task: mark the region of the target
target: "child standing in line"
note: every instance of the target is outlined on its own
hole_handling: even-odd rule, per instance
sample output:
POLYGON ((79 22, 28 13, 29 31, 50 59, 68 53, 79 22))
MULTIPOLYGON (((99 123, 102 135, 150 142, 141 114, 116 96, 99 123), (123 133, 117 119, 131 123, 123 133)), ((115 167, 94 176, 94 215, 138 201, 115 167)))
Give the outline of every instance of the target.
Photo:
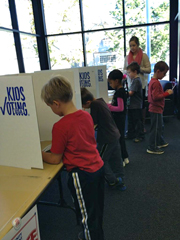
POLYGON ((83 231, 79 236, 79 240, 104 240, 103 227, 102 229, 104 201, 104 164, 96 147, 96 142, 94 134, 94 127, 92 119, 89 113, 76 108, 72 101, 73 92, 70 84, 64 77, 60 76, 51 79, 42 89, 41 96, 45 103, 51 108, 53 112, 61 117, 64 117, 54 124, 52 131, 52 145, 50 153, 42 152, 43 161, 50 164, 58 164, 62 161, 69 173, 68 176, 68 186, 72 195, 77 214, 82 220, 83 231))
POLYGON ((131 62, 127 67, 127 73, 130 78, 132 82, 130 87, 129 96, 130 96, 128 108, 128 129, 127 138, 132 139, 134 139, 135 144, 136 143, 141 142, 144 138, 144 130, 142 118, 142 85, 140 77, 138 75, 140 72, 140 67, 138 63, 136 62, 131 62))
POLYGON ((101 98, 95 99, 92 93, 85 88, 81 88, 81 94, 82 104, 83 108, 90 108, 90 113, 92 117, 94 124, 97 128, 97 148, 104 162, 105 178, 109 186, 113 188, 117 188, 122 191, 127 189, 124 183, 124 174, 123 163, 121 157, 119 141, 120 134, 115 123, 113 119, 110 111, 105 101, 101 98))
POLYGON ((127 93, 125 90, 123 86, 122 80, 123 78, 123 74, 120 70, 116 69, 112 71, 111 71, 108 76, 108 81, 110 85, 114 90, 115 88, 115 92, 113 96, 112 103, 107 105, 112 113, 114 119, 118 129, 119 129, 120 135, 119 141, 121 149, 121 153, 123 161, 123 166, 124 166, 129 163, 128 154, 126 147, 125 138, 124 133, 125 135, 125 131, 126 111, 127 93))
POLYGON ((163 135, 163 125, 164 127, 163 120, 163 113, 165 101, 165 97, 169 96, 169 95, 173 94, 173 90, 171 89, 167 89, 164 93, 162 86, 159 81, 160 80, 165 77, 166 74, 169 69, 168 65, 163 61, 160 61, 155 64, 154 69, 154 74, 149 84, 148 95, 149 108, 151 123, 149 138, 149 145, 147 151, 148 153, 155 154, 163 154, 164 152, 161 148, 167 147, 169 144, 164 140, 163 135))

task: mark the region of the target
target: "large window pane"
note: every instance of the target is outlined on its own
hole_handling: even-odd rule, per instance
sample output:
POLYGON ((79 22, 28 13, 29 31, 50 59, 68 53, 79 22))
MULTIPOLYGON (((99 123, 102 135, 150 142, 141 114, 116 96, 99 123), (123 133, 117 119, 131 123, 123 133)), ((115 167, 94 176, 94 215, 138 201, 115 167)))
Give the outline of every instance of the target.
POLYGON ((53 69, 62 69, 67 68, 80 67, 84 66, 83 54, 82 43, 82 39, 81 34, 72 34, 74 35, 69 35, 53 37, 48 37, 48 43, 50 55, 51 67, 53 69))
POLYGON ((1 55, 0 56, 0 75, 9 74, 15 74, 19 73, 15 48, 14 44, 14 40, 13 33, 8 32, 4 31, 0 31, 0 40, 1 38, 0 51, 1 55))
POLYGON ((150 22, 154 23, 156 22, 169 21, 170 19, 170 0, 157 0, 159 1, 155 0, 149 0, 149 8, 150 22))
POLYGON ((26 32, 35 33, 34 19, 32 7, 32 3, 31 0, 25 0, 27 1, 21 0, 15 0, 17 14, 18 20, 19 30, 22 31, 26 32))
POLYGON ((165 21, 169 21, 169 0, 144 0, 140 1, 136 0, 135 1, 129 0, 125 0, 125 19, 126 25, 136 25, 146 23, 160 22, 165 21))
POLYGON ((11 28, 12 28, 11 20, 10 16, 9 5, 8 0, 2 0, 4 1, 0 1, 0 27, 11 28))
POLYGON ((105 28, 109 28, 123 25, 123 19, 122 4, 122 0, 110 0, 112 1, 106 0, 100 0, 98 1, 94 0, 88 1, 90 0, 83 0, 83 10, 84 22, 85 30, 101 29, 105 28))
MULTIPOLYGON (((148 54, 150 60, 152 73, 151 71, 151 77, 153 74, 154 64, 159 61, 165 61, 169 66, 169 24, 164 24, 160 25, 154 25, 149 27, 145 27, 133 28, 126 29, 126 37, 127 41, 126 46, 127 46, 126 53, 127 56, 129 52, 129 42, 130 38, 134 35, 138 37, 140 42, 140 46, 145 53, 148 54)), ((169 75, 167 74, 165 78, 168 80, 169 79, 169 75)))
POLYGON ((28 34, 20 34, 22 46, 23 56, 25 68, 25 72, 28 73, 36 71, 39 71, 40 69, 39 59, 38 54, 37 44, 36 37, 27 35, 28 34))
POLYGON ((51 1, 49 0, 45 0, 43 1, 44 5, 44 9, 46 22, 47 34, 51 34, 64 33, 72 32, 81 31, 80 17, 79 6, 79 1, 75 0, 56 0, 51 1))
POLYGON ((90 33, 85 34, 86 42, 87 62, 89 66, 98 65, 106 65, 107 67, 107 72, 109 72, 115 68, 122 69, 124 57, 123 32, 122 30, 118 31, 105 31, 90 33))

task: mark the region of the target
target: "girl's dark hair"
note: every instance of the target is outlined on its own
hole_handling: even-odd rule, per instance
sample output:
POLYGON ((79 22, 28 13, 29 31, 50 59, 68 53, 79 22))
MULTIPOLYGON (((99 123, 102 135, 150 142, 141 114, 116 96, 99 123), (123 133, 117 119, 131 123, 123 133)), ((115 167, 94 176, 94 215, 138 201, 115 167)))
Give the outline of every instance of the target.
POLYGON ((140 67, 138 63, 134 61, 135 62, 130 63, 127 67, 127 71, 129 69, 133 72, 137 71, 137 74, 141 73, 140 72, 140 67))
POLYGON ((158 70, 162 71, 160 72, 167 71, 169 70, 169 67, 166 62, 162 61, 160 61, 156 63, 154 67, 154 73, 158 70))
POLYGON ((94 97, 92 93, 88 90, 85 88, 81 88, 81 97, 82 105, 84 105, 88 102, 86 101, 93 101, 94 97))
POLYGON ((111 71, 108 76, 108 81, 113 80, 115 81, 117 78, 120 84, 122 82, 123 74, 120 70, 116 69, 112 71, 111 71))
POLYGON ((132 36, 130 40, 129 39, 129 44, 132 40, 133 41, 139 46, 140 45, 139 40, 140 39, 135 36, 132 36))

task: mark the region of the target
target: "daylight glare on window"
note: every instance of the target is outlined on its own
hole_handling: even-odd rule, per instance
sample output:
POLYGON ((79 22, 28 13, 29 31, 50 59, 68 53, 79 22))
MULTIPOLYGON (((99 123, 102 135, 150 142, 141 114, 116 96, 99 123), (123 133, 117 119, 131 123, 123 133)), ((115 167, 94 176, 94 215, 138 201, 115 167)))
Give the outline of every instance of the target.
POLYGON ((108 28, 116 27, 117 22, 117 18, 118 20, 119 27, 123 25, 123 18, 122 5, 122 1, 114 0, 111 1, 107 0, 100 0, 98 1, 94 0, 88 1, 90 0, 83 0, 83 13, 85 30, 90 30, 108 28))
POLYGON ((59 0, 53 1, 45 0, 43 1, 44 5, 45 18, 46 24, 47 34, 51 34, 64 33, 81 31, 80 17, 79 6, 79 1, 73 0, 59 0))

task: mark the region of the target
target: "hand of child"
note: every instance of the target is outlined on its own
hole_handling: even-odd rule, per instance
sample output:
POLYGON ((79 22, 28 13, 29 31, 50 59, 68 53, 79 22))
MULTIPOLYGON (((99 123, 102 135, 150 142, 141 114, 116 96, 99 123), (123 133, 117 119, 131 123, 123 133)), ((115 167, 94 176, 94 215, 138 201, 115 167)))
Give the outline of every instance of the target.
POLYGON ((168 89, 165 91, 169 93, 169 95, 173 94, 173 90, 172 89, 168 89))

